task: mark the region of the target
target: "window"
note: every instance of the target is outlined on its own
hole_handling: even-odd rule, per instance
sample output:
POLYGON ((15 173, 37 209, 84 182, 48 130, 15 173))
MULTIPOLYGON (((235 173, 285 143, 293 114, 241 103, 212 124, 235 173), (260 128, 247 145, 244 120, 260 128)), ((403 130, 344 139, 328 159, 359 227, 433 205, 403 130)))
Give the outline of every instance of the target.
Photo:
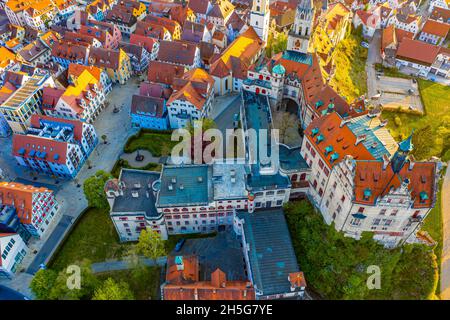
POLYGON ((381 220, 382 219, 377 218, 373 220, 373 224, 374 226, 378 226, 380 224, 381 220))
POLYGON ((360 207, 358 210, 358 213, 363 213, 365 209, 364 207, 360 207))
POLYGON ((343 195, 341 199, 341 202, 344 202, 345 200, 345 196, 343 195))
POLYGON ((396 216, 398 212, 398 210, 396 209, 394 209, 391 214, 391 216, 396 216))
POLYGON ((354 219, 351 219, 350 224, 353 226, 360 226, 361 222, 361 219, 356 218, 352 218, 354 219))
POLYGON ((386 211, 386 209, 382 209, 379 214, 381 215, 385 215, 386 211))

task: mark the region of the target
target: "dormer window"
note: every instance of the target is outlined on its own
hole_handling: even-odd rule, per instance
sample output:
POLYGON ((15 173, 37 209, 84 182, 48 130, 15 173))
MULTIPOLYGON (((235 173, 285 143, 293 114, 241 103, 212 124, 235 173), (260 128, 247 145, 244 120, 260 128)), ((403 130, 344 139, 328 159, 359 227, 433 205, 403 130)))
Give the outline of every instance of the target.
POLYGON ((425 203, 429 198, 427 192, 423 191, 421 192, 420 193, 420 203, 425 203))
POLYGON ((312 131, 312 135, 313 137, 319 133, 319 128, 315 127, 317 128, 313 128, 312 131))
POLYGON ((320 133, 317 137, 316 143, 318 144, 322 141, 324 140, 324 136, 321 134, 320 133))
POLYGON ((325 150, 325 155, 327 155, 331 152, 333 151, 333 146, 330 145, 326 147, 325 150))
POLYGON ((364 190, 363 199, 366 201, 368 201, 372 195, 372 192, 370 188, 368 188, 364 190))

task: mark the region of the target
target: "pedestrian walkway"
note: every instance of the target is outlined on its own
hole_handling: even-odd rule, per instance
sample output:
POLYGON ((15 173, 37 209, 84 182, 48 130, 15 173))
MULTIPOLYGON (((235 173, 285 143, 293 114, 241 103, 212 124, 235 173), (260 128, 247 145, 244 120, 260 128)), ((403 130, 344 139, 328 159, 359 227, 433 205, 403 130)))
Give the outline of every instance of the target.
MULTIPOLYGON (((134 266, 127 260, 112 260, 110 261, 101 262, 97 263, 92 263, 91 268, 93 273, 98 273, 116 271, 131 269, 134 266)), ((163 256, 165 257, 160 257, 154 260, 153 259, 141 258, 140 261, 143 264, 147 266, 157 266, 161 267, 165 266, 167 261, 167 257, 163 256)))
MULTIPOLYGON (((441 299, 446 300, 450 300, 450 170, 448 167, 446 174, 444 178, 441 195, 442 206, 443 232, 443 244, 441 260, 441 299)), ((447 164, 450 165, 450 162, 447 164)))

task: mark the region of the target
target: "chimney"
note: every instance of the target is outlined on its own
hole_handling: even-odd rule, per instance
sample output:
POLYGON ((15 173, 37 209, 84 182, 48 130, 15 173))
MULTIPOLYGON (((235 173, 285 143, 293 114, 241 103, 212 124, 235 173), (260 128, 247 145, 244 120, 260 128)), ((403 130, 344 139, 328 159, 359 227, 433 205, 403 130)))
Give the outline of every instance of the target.
POLYGON ((359 145, 358 144, 366 139, 366 135, 359 135, 359 137, 358 135, 355 143, 355 146, 359 145))
POLYGON ((387 155, 385 153, 383 156, 383 170, 386 170, 387 166, 388 166, 390 161, 387 155))
POLYGON ((226 285, 226 275, 223 271, 218 268, 211 274, 211 283, 213 287, 218 288, 224 288, 226 285))
POLYGON ((181 256, 176 256, 175 259, 175 263, 177 267, 178 272, 179 271, 183 271, 184 270, 184 266, 183 257, 181 256))

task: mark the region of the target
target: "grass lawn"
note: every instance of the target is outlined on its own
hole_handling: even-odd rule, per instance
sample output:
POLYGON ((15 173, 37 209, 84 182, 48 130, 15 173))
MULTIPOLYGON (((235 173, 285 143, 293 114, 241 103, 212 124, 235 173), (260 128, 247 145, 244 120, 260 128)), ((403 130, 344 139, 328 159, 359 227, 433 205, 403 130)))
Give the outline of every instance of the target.
POLYGON ((50 268, 58 271, 64 269, 69 265, 87 258, 92 262, 101 262, 110 259, 117 259, 121 257, 128 251, 129 244, 119 244, 118 236, 107 210, 94 209, 90 208, 81 216, 68 237, 54 257, 50 264, 50 268))
POLYGON ((144 267, 133 270, 127 270, 117 271, 102 273, 97 275, 98 278, 103 281, 109 278, 111 278, 117 282, 124 281, 129 285, 130 289, 133 293, 136 300, 156 300, 159 296, 159 288, 161 269, 157 267, 144 267))
POLYGON ((345 39, 342 40, 336 47, 333 53, 333 58, 335 62, 336 71, 333 77, 330 81, 330 84, 340 95, 345 97, 348 102, 351 102, 362 95, 367 93, 367 77, 365 67, 368 51, 369 50, 359 45, 363 39, 360 28, 356 30, 352 28, 345 39))
POLYGON ((141 131, 138 135, 130 137, 130 138, 125 145, 124 150, 127 154, 135 151, 139 149, 151 151, 152 155, 156 157, 169 155, 172 149, 178 142, 174 141, 171 141, 171 133, 150 133, 141 131))
POLYGON ((382 117, 389 120, 388 127, 392 134, 398 141, 408 136, 413 129, 417 130, 425 127, 429 125, 435 141, 430 141, 429 146, 429 150, 424 153, 424 158, 428 158, 432 156, 436 156, 440 157, 445 155, 444 160, 450 160, 450 143, 448 138, 450 135, 450 87, 445 86, 427 80, 417 79, 425 110, 425 116, 417 115, 393 111, 383 111, 382 117), (395 118, 399 119, 397 126, 395 118))

